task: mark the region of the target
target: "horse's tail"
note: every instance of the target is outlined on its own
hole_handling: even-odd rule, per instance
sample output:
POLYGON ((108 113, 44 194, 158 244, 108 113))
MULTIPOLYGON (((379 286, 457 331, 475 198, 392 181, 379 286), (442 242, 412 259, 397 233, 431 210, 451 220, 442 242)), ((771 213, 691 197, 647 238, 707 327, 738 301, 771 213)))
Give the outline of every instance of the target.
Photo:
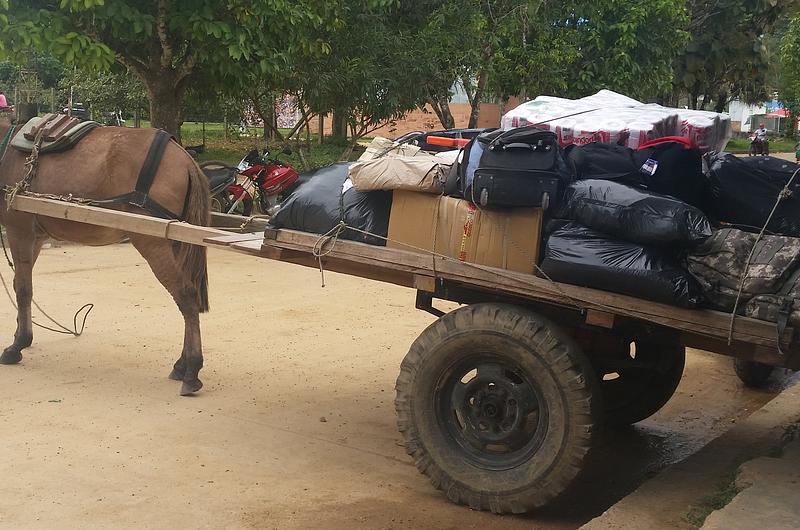
MULTIPOLYGON (((196 290, 197 296, 197 301, 200 312, 206 312, 209 308, 206 247, 184 243, 179 243, 176 249, 176 257, 181 268, 186 271, 190 271, 192 283, 196 290)), ((184 220, 189 223, 202 226, 208 226, 210 219, 210 198, 208 186, 208 181, 195 161, 191 159, 188 173, 189 179, 189 188, 185 211, 184 220)))

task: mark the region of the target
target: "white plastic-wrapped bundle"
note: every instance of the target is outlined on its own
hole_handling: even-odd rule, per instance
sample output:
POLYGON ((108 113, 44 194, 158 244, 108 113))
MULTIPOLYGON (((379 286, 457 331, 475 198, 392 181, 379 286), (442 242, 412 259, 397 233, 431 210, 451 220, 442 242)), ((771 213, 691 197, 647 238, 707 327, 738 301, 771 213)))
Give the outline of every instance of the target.
POLYGON ((731 121, 729 115, 712 112, 680 109, 679 114, 681 122, 679 135, 689 137, 703 152, 712 151, 719 152, 723 151, 731 135, 731 121))
POLYGON ((730 135, 730 120, 728 116, 709 112, 670 108, 652 104, 646 104, 609 90, 602 90, 595 94, 575 100, 546 96, 540 96, 515 108, 504 115, 500 125, 504 129, 533 125, 553 131, 562 147, 572 144, 581 145, 595 141, 617 143, 634 149, 646 141, 666 136, 685 136, 691 138, 703 152, 722 150, 730 135))

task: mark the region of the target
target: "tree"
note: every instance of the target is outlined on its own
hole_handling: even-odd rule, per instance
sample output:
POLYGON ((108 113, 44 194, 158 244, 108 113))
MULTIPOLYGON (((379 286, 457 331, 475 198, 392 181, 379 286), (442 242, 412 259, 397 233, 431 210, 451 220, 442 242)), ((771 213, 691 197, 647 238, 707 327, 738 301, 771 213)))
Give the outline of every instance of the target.
POLYGON ((314 0, 262 0, 258 2, 243 0, 156 0, 149 2, 134 0, 62 0, 58 2, 47 0, 0 0, 0 6, 6 12, 0 20, 2 50, 13 57, 24 49, 32 47, 48 51, 66 62, 95 70, 106 70, 116 61, 139 77, 148 91, 152 124, 179 137, 184 96, 194 74, 200 70, 220 83, 239 83, 242 69, 255 69, 276 75, 287 68, 286 57, 299 52, 312 55, 328 50, 327 44, 316 37, 316 33, 336 21, 337 3, 314 0))
POLYGON ((416 14, 408 19, 408 13, 416 11, 407 5, 391 1, 371 2, 360 0, 347 0, 342 3, 342 23, 322 36, 330 45, 330 53, 298 63, 293 70, 291 91, 297 97, 301 112, 304 116, 334 113, 344 120, 349 130, 351 142, 343 156, 349 154, 358 139, 386 122, 399 117, 424 103, 425 95, 421 82, 428 71, 428 66, 413 53, 416 14))
POLYGON ((115 72, 86 72, 74 69, 63 77, 59 84, 62 102, 66 103, 71 90, 77 99, 92 109, 94 118, 99 119, 98 112, 109 112, 120 111, 126 114, 138 110, 147 101, 146 90, 139 79, 122 68, 115 72))
POLYGON ((591 0, 566 2, 539 2, 536 11, 527 12, 514 26, 507 26, 502 36, 504 42, 497 55, 491 81, 495 91, 501 96, 519 95, 520 86, 532 94, 553 93, 569 97, 582 97, 603 88, 611 89, 642 100, 652 99, 669 89, 672 78, 672 60, 683 51, 687 38, 684 28, 687 21, 683 0, 632 0, 624 2, 613 0, 591 0))
POLYGON ((552 93, 570 97, 581 97, 602 88, 613 89, 641 99, 651 99, 669 89, 672 78, 672 61, 682 51, 688 37, 683 29, 687 22, 684 0, 580 0, 554 1, 484 0, 466 3, 453 1, 438 2, 418 40, 431 52, 419 51, 419 56, 438 66, 428 83, 428 102, 446 127, 452 122, 447 104, 450 88, 456 80, 463 86, 471 106, 470 126, 476 126, 482 100, 491 95, 503 98, 528 94, 552 93))
POLYGON ((788 26, 780 42, 780 79, 779 83, 780 97, 786 107, 790 112, 790 133, 794 133, 796 119, 800 114, 800 15, 796 15, 790 19, 788 26))
POLYGON ((774 87, 773 78, 770 74, 770 51, 766 44, 765 36, 784 15, 795 0, 689 0, 690 22, 688 28, 691 38, 686 50, 675 63, 675 92, 688 94, 690 107, 701 108, 714 101, 714 110, 721 113, 732 98, 738 98, 749 103, 764 101, 774 87))
POLYGON ((18 83, 20 68, 24 68, 35 72, 37 77, 41 84, 42 88, 49 89, 57 87, 67 70, 63 64, 51 55, 30 53, 19 57, 21 65, 10 61, 0 62, 0 87, 10 92, 12 88, 18 83))

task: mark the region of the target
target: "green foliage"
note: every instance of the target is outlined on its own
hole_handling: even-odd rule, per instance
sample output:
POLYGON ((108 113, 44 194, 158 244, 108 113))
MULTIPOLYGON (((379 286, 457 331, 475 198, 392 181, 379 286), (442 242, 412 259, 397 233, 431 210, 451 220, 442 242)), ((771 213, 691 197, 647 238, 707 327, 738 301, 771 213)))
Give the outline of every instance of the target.
POLYGON ((12 93, 14 88, 18 85, 21 68, 34 72, 42 88, 46 89, 55 88, 65 73, 66 69, 62 63, 50 55, 38 54, 29 54, 24 58, 24 62, 22 65, 9 61, 0 62, 0 88, 8 94, 12 93))
POLYGON ((687 21, 683 0, 592 0, 576 2, 539 2, 536 10, 527 12, 521 21, 502 29, 503 43, 495 60, 496 66, 492 78, 496 93, 505 96, 518 95, 520 84, 531 94, 551 93, 572 97, 584 96, 601 88, 607 88, 644 100, 651 99, 668 89, 672 80, 671 61, 682 51, 687 39, 684 29, 687 21))
POLYGON ((771 59, 765 36, 785 14, 795 0, 718 0, 711 2, 700 0, 690 0, 688 4, 690 15, 689 31, 692 36, 685 52, 675 63, 675 86, 678 91, 690 95, 690 104, 694 105, 700 96, 706 100, 715 99, 717 110, 721 110, 729 98, 737 97, 749 103, 763 101, 768 98, 774 77, 770 69, 771 59))
POLYGON ((421 82, 427 71, 413 52, 415 34, 411 18, 417 15, 409 5, 401 7, 398 2, 364 2, 360 0, 347 0, 342 3, 342 18, 339 24, 322 35, 323 40, 330 43, 330 52, 296 63, 291 71, 291 83, 305 106, 315 114, 335 112, 345 113, 353 139, 362 136, 386 120, 394 119, 425 102, 421 82))
POLYGON ((72 70, 65 75, 59 84, 59 96, 62 105, 67 103, 70 91, 72 88, 74 101, 82 103, 92 109, 94 118, 99 119, 99 112, 107 112, 122 111, 124 115, 130 115, 133 111, 147 106, 147 97, 145 88, 139 79, 126 71, 122 70, 115 72, 97 72, 89 73, 76 70, 72 70))
POLYGON ((246 0, 158 0, 147 2, 136 0, 59 0, 13 0, 9 5, 3 4, 0 14, 0 52, 14 61, 31 48, 48 52, 68 64, 73 64, 87 71, 106 71, 116 61, 135 73, 146 86, 151 97, 151 113, 155 124, 179 135, 180 107, 193 74, 200 68, 208 82, 220 87, 243 82, 242 69, 259 69, 264 75, 277 75, 289 66, 289 58, 326 53, 329 44, 317 36, 318 32, 337 22, 338 3, 321 0, 261 0, 257 2, 246 0))
POLYGON ((790 111, 793 117, 800 116, 800 15, 795 15, 789 22, 788 27, 780 42, 780 63, 781 67, 780 82, 780 96, 785 105, 790 111))

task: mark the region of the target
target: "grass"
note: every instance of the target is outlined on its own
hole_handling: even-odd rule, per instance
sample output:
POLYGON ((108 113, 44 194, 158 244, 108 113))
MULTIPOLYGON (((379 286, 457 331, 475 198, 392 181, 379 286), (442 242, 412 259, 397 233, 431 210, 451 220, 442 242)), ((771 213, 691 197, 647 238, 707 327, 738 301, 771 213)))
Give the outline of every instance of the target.
POLYGON ((731 473, 717 488, 713 493, 705 497, 695 506, 690 511, 685 518, 691 529, 696 530, 702 527, 706 519, 713 511, 721 509, 731 502, 738 493, 735 484, 735 473, 731 473))
MULTIPOLYGON (((769 144, 770 153, 794 152, 797 141, 792 139, 782 138, 771 138, 769 144)), ((749 138, 733 138, 727 143, 726 151, 732 153, 747 153, 750 145, 750 139, 749 138)))
MULTIPOLYGON (((218 160, 234 166, 252 149, 264 150, 263 130, 261 127, 249 127, 243 134, 239 134, 237 125, 229 134, 228 140, 225 139, 224 123, 207 122, 205 126, 205 141, 206 151, 198 156, 198 161, 218 160)), ((347 144, 327 139, 320 145, 317 138, 312 134, 309 152, 304 153, 306 165, 304 165, 294 141, 290 142, 293 153, 289 155, 282 153, 283 142, 271 142, 266 146, 272 156, 291 165, 300 171, 310 171, 338 161, 347 144)), ((201 122, 184 122, 181 129, 182 141, 185 146, 198 145, 203 143, 203 126, 201 122)), ((356 160, 365 149, 357 145, 348 160, 356 160)), ((149 127, 151 122, 143 120, 140 126, 149 127)), ((278 129, 284 135, 289 133, 290 129, 278 129)), ((132 127, 133 121, 129 120, 127 124, 132 127)))

